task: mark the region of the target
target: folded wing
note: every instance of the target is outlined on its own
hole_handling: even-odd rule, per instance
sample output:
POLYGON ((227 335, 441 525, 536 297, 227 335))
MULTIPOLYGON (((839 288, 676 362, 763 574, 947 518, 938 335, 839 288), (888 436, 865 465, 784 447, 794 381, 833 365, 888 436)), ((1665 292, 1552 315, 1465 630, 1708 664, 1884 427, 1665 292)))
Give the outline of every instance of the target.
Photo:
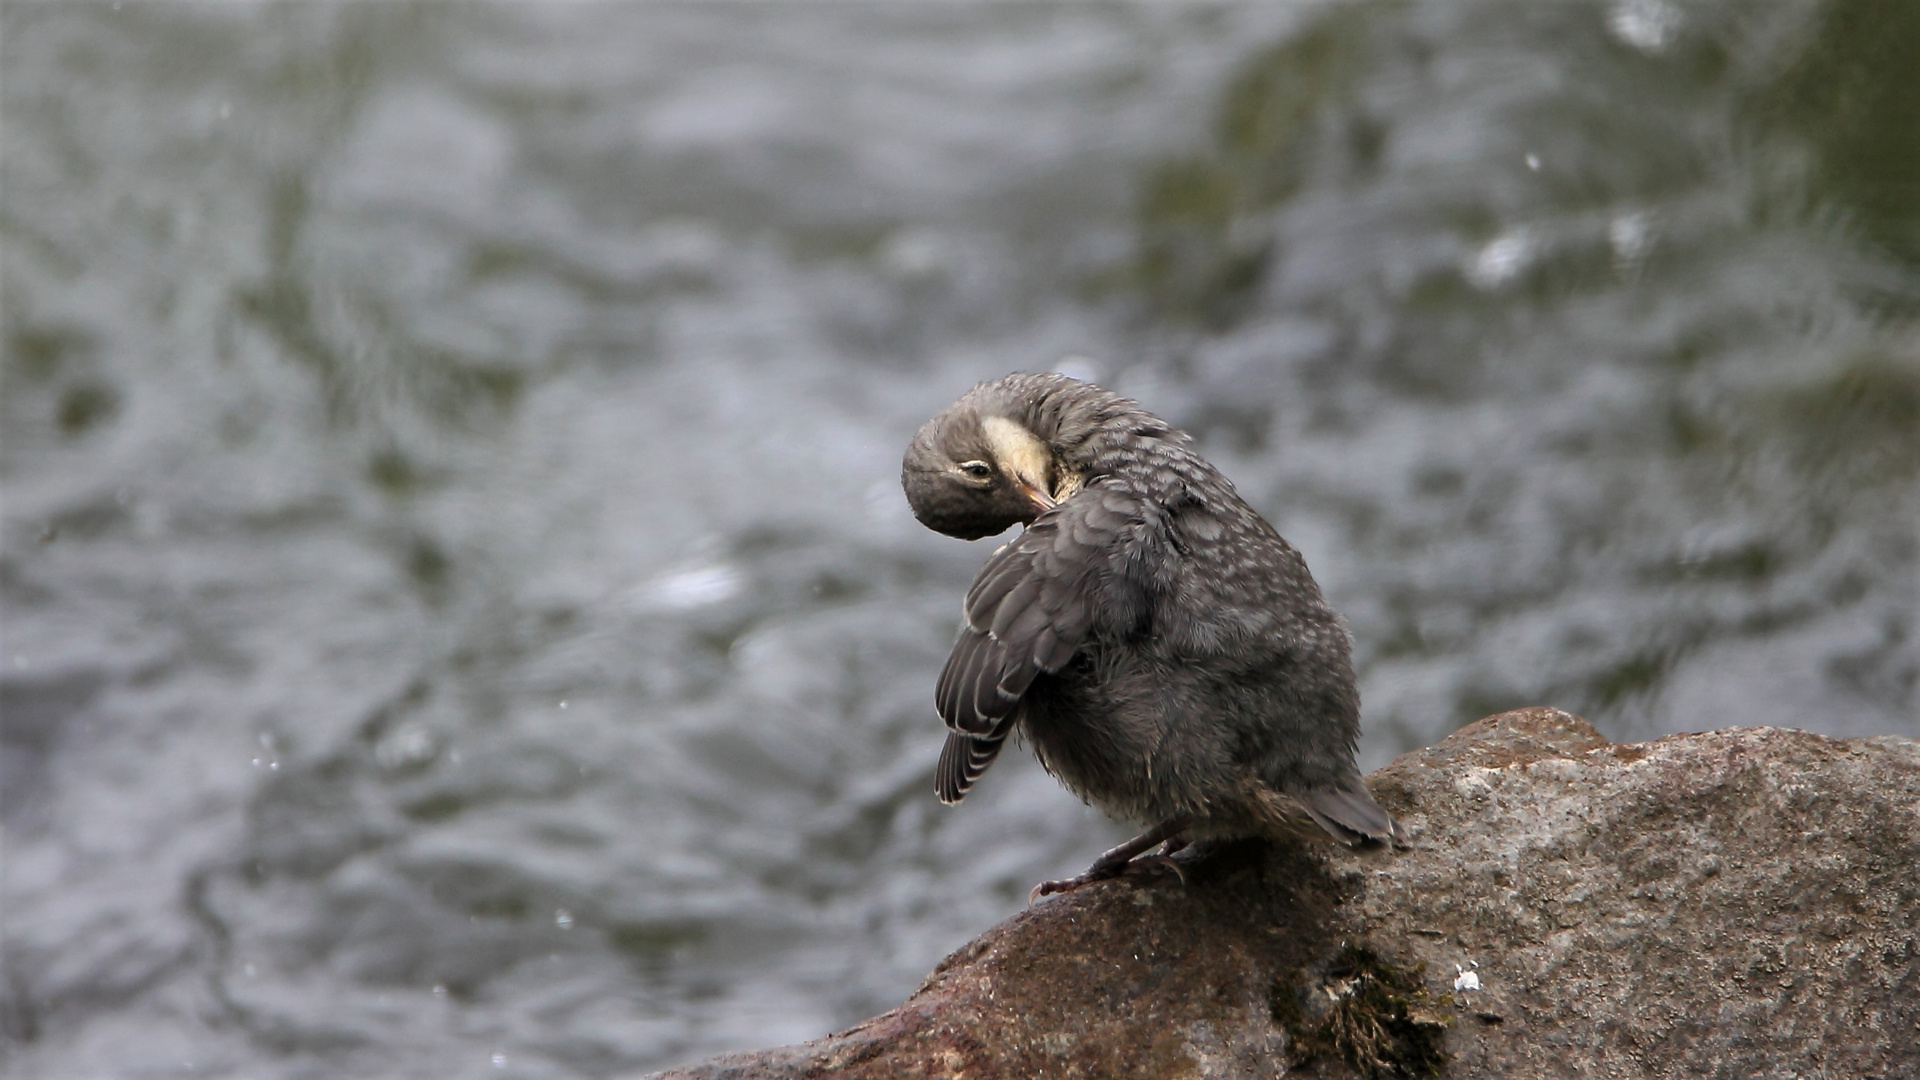
POLYGON ((992 761, 1017 722, 1022 699, 1037 676, 1060 671, 1073 657, 1097 623, 1110 623, 1138 611, 1125 570, 1127 554, 1146 536, 1146 527, 1132 499, 1092 486, 1050 510, 990 558, 966 597, 964 622, 936 689, 936 709, 951 730, 938 767, 937 790, 942 802, 957 803, 992 761))

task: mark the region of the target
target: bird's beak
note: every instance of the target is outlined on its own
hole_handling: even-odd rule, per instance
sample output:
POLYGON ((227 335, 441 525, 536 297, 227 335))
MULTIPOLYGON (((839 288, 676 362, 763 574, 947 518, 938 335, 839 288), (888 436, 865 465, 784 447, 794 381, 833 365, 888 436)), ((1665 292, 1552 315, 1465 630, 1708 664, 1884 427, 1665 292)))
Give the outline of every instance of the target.
POLYGON ((1022 479, 1015 482, 1019 489, 1035 505, 1037 513, 1043 513, 1057 506, 1057 501, 1045 490, 1022 479))

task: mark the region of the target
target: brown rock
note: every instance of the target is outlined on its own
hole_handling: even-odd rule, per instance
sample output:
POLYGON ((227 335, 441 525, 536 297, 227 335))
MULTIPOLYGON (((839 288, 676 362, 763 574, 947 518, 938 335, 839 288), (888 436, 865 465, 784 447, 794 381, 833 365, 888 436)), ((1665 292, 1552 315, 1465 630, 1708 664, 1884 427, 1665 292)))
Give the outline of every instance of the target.
POLYGON ((1734 729, 1614 746, 1577 716, 1532 708, 1477 721, 1435 747, 1403 756, 1369 778, 1378 797, 1411 828, 1413 850, 1347 852, 1326 844, 1250 845, 1218 853, 1195 867, 1186 886, 1166 872, 1144 872, 1048 901, 1008 920, 946 959, 903 1006, 815 1043, 720 1058, 659 1074, 662 1078, 939 1077, 1220 1077, 1449 1075, 1483 1077, 1920 1077, 1920 742, 1890 737, 1841 741, 1784 729, 1734 729))

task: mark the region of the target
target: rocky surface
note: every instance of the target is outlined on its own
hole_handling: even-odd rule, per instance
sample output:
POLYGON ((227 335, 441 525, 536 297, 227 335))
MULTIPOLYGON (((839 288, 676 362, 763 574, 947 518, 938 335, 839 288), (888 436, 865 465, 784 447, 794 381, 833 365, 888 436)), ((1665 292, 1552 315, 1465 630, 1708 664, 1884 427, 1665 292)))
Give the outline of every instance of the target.
POLYGON ((1580 718, 1546 708, 1489 717, 1372 775, 1373 791, 1411 828, 1412 850, 1345 853, 1326 844, 1248 845, 1216 853, 1192 868, 1187 886, 1165 871, 1147 871, 1045 902, 1002 923, 945 960, 903 1006, 847 1030, 804 1045, 728 1056, 655 1075, 665 1078, 932 1077, 1218 1077, 1447 1075, 1485 1077, 1920 1077, 1920 742, 1889 737, 1839 741, 1788 729, 1744 728, 1611 745, 1580 718))

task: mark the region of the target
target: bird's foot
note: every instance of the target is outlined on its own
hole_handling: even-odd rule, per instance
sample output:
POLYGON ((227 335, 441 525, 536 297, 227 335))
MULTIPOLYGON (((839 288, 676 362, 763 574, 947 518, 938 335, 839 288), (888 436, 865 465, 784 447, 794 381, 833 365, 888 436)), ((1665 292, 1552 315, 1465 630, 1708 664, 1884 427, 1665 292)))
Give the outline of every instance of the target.
POLYGON ((1044 881, 1036 885, 1029 893, 1029 905, 1044 897, 1072 891, 1090 883, 1120 876, 1135 864, 1166 866, 1174 870, 1184 885, 1186 881, 1185 871, 1170 855, 1186 844, 1181 835, 1188 823, 1187 819, 1179 818, 1167 821, 1103 854, 1082 874, 1072 878, 1044 881), (1164 843, 1163 852, 1153 855, 1141 855, 1148 850, 1164 843))
POLYGON ((1029 895, 1028 902, 1029 907, 1043 897, 1069 892, 1096 881, 1105 880, 1118 876, 1123 872, 1124 866, 1109 870, 1105 870, 1097 865, 1083 874, 1068 878, 1042 881, 1034 886, 1029 895))
POLYGON ((1109 866, 1097 863, 1083 874, 1070 878, 1042 881, 1030 891, 1028 902, 1029 906, 1046 896, 1069 892, 1096 881, 1108 880, 1132 873, 1137 868, 1163 868, 1172 872, 1185 887, 1188 883, 1186 869, 1179 861, 1166 854, 1154 853, 1109 866))
POLYGON ((1129 873, 1134 867, 1158 867, 1171 871, 1178 879, 1183 887, 1188 885, 1186 867, 1178 860, 1167 854, 1156 854, 1140 856, 1129 864, 1127 869, 1129 873))

